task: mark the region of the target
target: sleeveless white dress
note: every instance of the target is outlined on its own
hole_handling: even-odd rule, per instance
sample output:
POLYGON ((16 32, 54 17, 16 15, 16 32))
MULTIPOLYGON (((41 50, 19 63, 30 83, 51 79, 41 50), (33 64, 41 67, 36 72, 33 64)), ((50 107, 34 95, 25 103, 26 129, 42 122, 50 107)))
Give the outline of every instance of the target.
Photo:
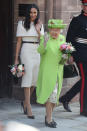
MULTIPOLYGON (((24 64, 25 73, 23 77, 22 76, 22 80, 21 87, 25 87, 30 88, 32 86, 36 86, 36 83, 39 69, 40 59, 40 55, 37 51, 37 49, 39 45, 39 43, 28 43, 31 42, 39 42, 38 38, 38 34, 36 30, 33 22, 31 22, 30 27, 30 28, 27 32, 23 25, 23 23, 24 22, 20 21, 18 23, 16 36, 18 37, 22 37, 22 41, 27 41, 27 43, 23 43, 21 48, 20 55, 21 63, 24 64)), ((42 24, 41 30, 41 34, 44 35, 44 29, 42 24)))

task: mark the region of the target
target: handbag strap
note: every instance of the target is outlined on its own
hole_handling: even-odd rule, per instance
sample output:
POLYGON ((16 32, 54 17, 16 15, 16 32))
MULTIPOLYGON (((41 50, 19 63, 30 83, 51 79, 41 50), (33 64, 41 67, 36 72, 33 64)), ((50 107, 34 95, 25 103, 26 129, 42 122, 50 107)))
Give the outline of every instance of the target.
POLYGON ((74 65, 76 70, 79 76, 79 71, 77 66, 75 62, 72 64, 74 65))

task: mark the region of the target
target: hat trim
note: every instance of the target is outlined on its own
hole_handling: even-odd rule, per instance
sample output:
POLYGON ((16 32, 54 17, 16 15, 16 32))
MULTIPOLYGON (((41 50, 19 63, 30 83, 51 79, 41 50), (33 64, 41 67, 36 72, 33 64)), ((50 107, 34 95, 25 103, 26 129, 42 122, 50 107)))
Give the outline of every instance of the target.
POLYGON ((57 25, 48 24, 48 28, 58 28, 62 29, 66 27, 66 24, 55 24, 57 25))

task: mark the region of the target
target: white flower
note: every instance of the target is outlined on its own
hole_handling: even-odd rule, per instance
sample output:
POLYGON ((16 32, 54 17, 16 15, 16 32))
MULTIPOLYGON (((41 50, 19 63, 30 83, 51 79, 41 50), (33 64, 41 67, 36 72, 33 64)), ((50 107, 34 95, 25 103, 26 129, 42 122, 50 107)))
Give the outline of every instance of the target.
POLYGON ((17 72, 12 72, 13 75, 17 74, 15 73, 17 72))
POLYGON ((22 71, 22 65, 20 65, 22 64, 18 65, 18 70, 22 71))
POLYGON ((17 71, 16 70, 14 66, 11 70, 11 72, 17 71))
POLYGON ((71 46, 71 49, 70 49, 72 52, 75 51, 75 48, 71 46))
POLYGON ((18 78, 22 76, 22 72, 18 72, 17 75, 18 78))

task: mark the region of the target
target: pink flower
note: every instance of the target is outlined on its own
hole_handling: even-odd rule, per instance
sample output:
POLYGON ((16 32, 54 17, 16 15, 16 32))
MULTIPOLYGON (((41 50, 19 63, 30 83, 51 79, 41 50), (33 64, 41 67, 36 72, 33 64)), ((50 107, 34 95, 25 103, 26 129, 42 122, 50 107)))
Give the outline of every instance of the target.
POLYGON ((66 44, 62 44, 60 47, 61 52, 62 50, 66 50, 67 46, 66 44))

